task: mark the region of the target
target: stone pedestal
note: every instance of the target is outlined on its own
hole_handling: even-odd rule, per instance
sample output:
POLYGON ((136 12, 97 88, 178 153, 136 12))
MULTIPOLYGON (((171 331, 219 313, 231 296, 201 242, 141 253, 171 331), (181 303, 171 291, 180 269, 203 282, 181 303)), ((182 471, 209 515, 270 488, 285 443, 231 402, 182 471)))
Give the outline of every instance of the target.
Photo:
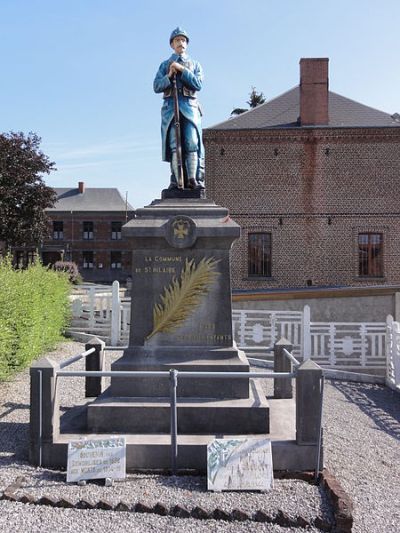
MULTIPOLYGON (((230 251, 232 244, 240 235, 240 227, 229 218, 228 210, 202 198, 164 198, 136 211, 136 217, 124 226, 123 233, 132 247, 132 292, 131 325, 129 346, 119 360, 113 363, 112 370, 125 371, 169 370, 173 368, 179 371, 249 372, 249 364, 244 353, 237 349, 233 340, 230 275, 230 251)), ((231 379, 213 378, 187 379, 179 378, 178 383, 178 433, 204 434, 221 433, 228 434, 269 433, 269 409, 265 397, 249 378, 231 379)), ((168 378, 127 379, 112 377, 110 388, 88 408, 88 427, 90 431, 154 433, 169 431, 168 403, 169 389, 168 378)))

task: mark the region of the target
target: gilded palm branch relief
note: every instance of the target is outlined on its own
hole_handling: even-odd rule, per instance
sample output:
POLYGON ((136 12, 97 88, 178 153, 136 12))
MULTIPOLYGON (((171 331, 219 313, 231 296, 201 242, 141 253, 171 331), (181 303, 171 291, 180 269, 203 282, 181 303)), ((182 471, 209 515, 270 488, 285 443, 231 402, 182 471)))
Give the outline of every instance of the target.
POLYGON ((219 261, 212 258, 204 258, 196 264, 194 259, 186 260, 178 279, 174 277, 169 285, 164 288, 164 292, 160 297, 161 303, 155 303, 153 309, 153 329, 146 339, 148 340, 158 333, 169 333, 173 332, 178 328, 192 315, 202 302, 204 298, 209 292, 218 275, 216 270, 216 266, 219 261))

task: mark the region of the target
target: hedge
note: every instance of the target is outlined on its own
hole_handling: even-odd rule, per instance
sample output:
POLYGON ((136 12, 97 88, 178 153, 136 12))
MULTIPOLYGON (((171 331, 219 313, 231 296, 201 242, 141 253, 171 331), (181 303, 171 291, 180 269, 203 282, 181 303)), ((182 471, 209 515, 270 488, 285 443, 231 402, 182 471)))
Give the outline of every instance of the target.
POLYGON ((18 370, 27 366, 37 357, 54 346, 61 339, 69 318, 69 303, 68 298, 70 287, 67 275, 45 268, 39 263, 32 264, 26 270, 15 270, 12 266, 10 258, 0 259, 0 380, 6 378, 18 370))

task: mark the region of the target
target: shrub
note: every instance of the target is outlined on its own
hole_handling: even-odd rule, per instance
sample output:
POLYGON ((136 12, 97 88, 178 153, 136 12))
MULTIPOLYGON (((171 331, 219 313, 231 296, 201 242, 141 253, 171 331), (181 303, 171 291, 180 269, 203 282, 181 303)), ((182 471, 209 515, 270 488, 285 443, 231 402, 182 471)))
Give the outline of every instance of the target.
POLYGON ((82 278, 79 272, 77 264, 75 262, 61 261, 57 261, 53 266, 54 271, 63 272, 67 273, 69 277, 69 281, 74 284, 82 283, 82 278))
POLYGON ((69 303, 68 298, 70 287, 67 275, 44 268, 40 263, 32 264, 25 270, 14 270, 9 257, 0 261, 0 379, 4 379, 14 372, 27 366, 34 359, 53 346, 59 340, 67 324, 69 316, 69 303))

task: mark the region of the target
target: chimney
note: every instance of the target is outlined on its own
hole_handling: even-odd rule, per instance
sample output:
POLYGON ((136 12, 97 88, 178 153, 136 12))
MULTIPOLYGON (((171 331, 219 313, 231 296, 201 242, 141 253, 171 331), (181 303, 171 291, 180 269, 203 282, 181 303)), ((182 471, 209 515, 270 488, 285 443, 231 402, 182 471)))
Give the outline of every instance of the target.
POLYGON ((328 96, 328 66, 329 58, 302 58, 300 61, 300 122, 301 126, 323 125, 327 125, 329 121, 328 96))
POLYGON ((85 183, 83 182, 78 182, 78 185, 79 193, 82 194, 85 192, 85 183))

